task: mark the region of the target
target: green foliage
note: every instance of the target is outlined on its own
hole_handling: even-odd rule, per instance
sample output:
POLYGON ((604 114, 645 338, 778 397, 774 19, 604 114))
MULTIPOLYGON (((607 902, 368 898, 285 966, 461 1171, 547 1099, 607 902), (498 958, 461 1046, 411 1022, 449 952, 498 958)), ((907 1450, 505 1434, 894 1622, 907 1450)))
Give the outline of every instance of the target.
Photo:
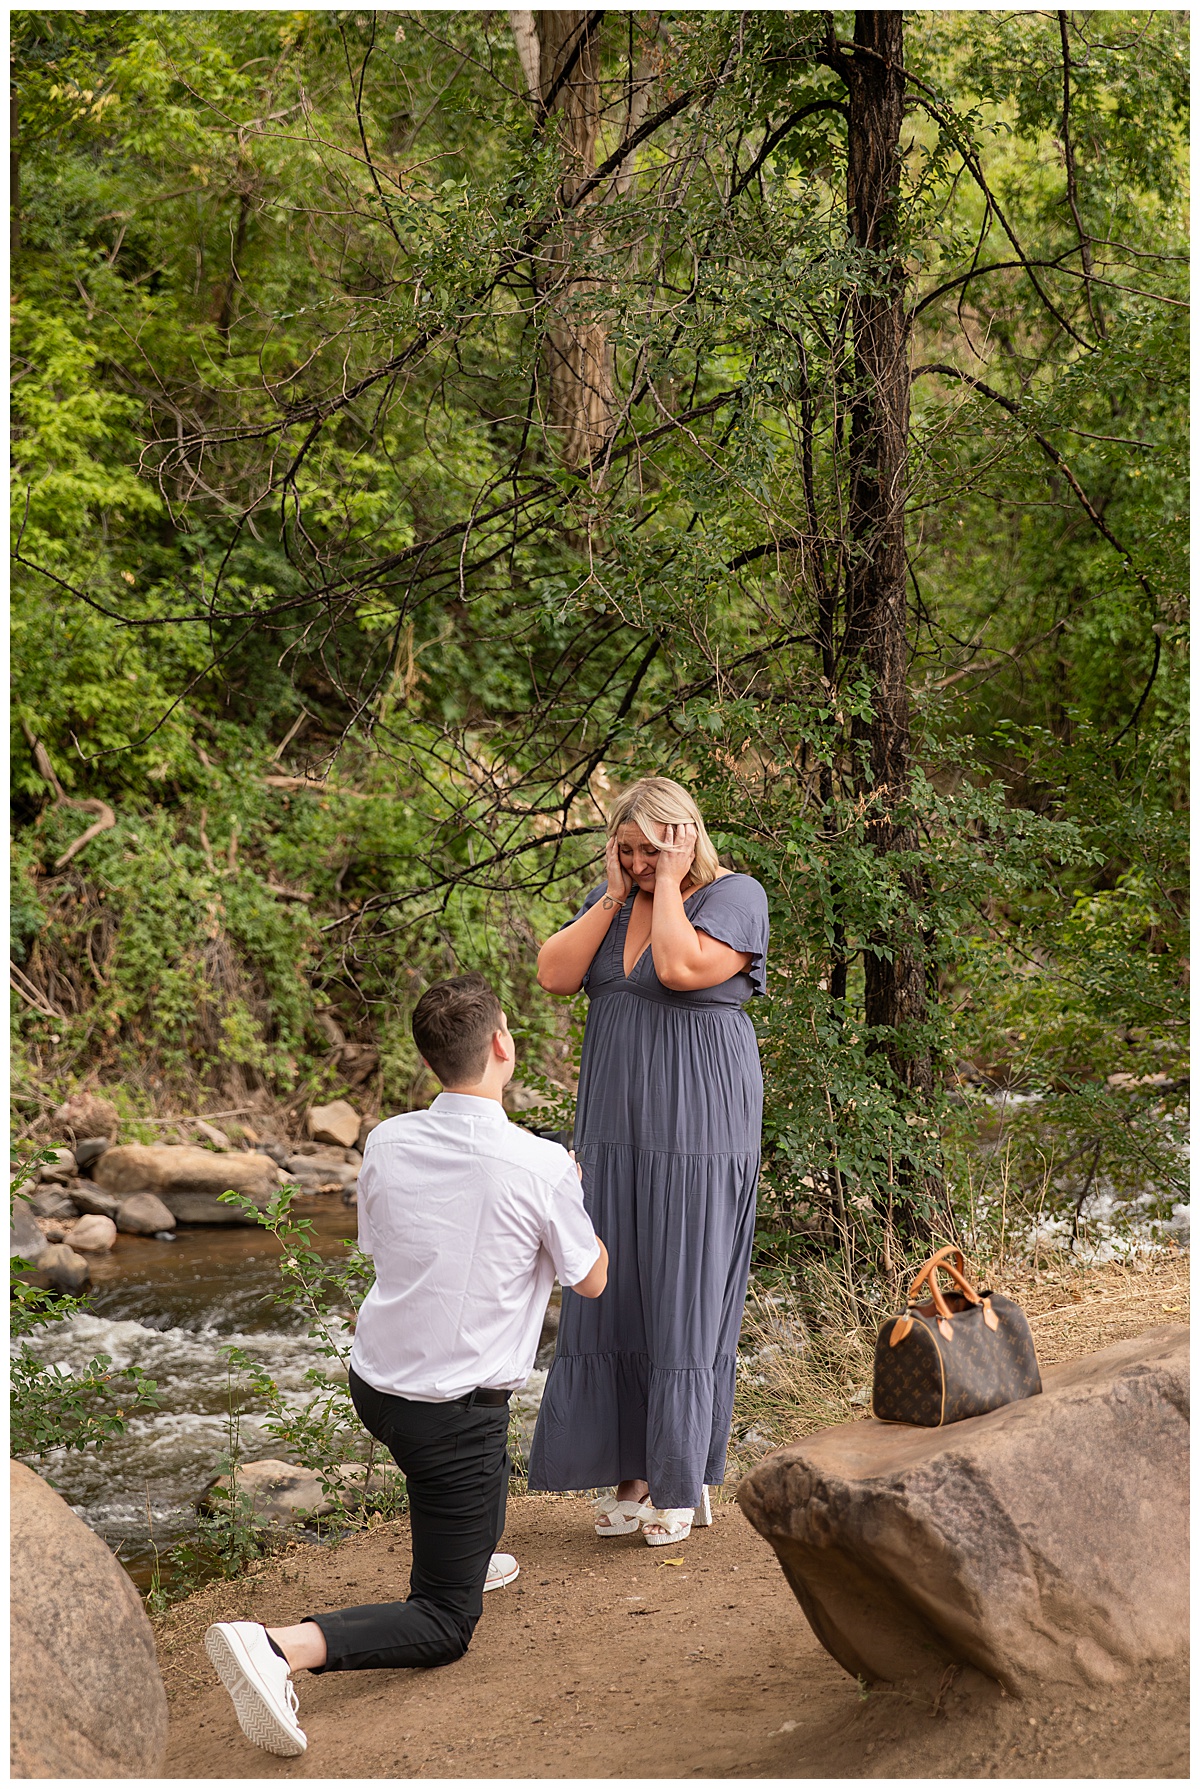
POLYGON ((243 1349, 227 1348, 232 1373, 264 1414, 262 1424, 300 1464, 316 1473, 333 1508, 317 1519, 317 1527, 334 1536, 366 1523, 372 1515, 400 1513, 407 1505, 403 1484, 373 1438, 365 1433, 346 1388, 350 1326, 374 1278, 373 1263, 352 1244, 345 1244, 343 1257, 329 1260, 312 1247, 313 1221, 295 1213, 296 1187, 284 1186, 263 1212, 244 1196, 228 1191, 221 1201, 238 1206, 282 1245, 281 1290, 273 1302, 301 1314, 328 1368, 311 1367, 305 1377, 313 1395, 299 1408, 282 1394, 273 1380, 243 1349))
POLYGON ((17 1092, 23 1118, 99 1073, 140 1109, 213 1092, 302 1100, 346 1092, 375 1110, 418 1103, 430 1092, 407 1035, 412 1002, 431 978, 483 968, 522 1023, 523 1078, 557 1102, 538 1115, 566 1123, 579 1019, 535 988, 533 955, 595 877, 602 798, 612 783, 657 770, 694 785, 728 861, 761 877, 773 903, 772 999, 758 1010, 768 1088, 763 1251, 882 1257, 896 1203, 940 1167, 960 1224, 991 1208, 992 1185, 1070 1217, 1086 1185, 1166 1198, 1178 1171, 1182 1076, 1186 434, 1185 14, 1067 14, 1067 134, 1059 14, 911 14, 900 226, 913 324, 909 545, 915 774, 896 811, 916 828, 918 851, 877 856, 855 739, 871 699, 829 632, 829 603, 846 584, 846 404, 855 378, 846 307, 888 276, 847 237, 843 92, 815 13, 608 15, 601 29, 601 159, 623 140, 633 72, 651 70, 650 110, 691 93, 574 231, 562 207, 561 121, 535 122, 502 14, 247 14, 14 15, 21 246, 14 265, 14 947, 42 1007, 17 999, 17 1092), (914 1101, 863 1021, 864 965, 903 933, 919 941, 928 991, 938 1092, 914 1101), (549 331, 604 327, 619 418, 603 468, 565 465, 546 372, 549 331), (54 864, 88 820, 48 789, 28 739, 43 743, 66 797, 108 801, 118 821, 59 872, 54 864))
MULTIPOLYGON (((68 1321, 87 1308, 86 1300, 40 1288, 21 1277, 33 1264, 16 1255, 10 1259, 10 1336, 16 1344, 10 1360, 10 1447, 14 1456, 43 1460, 57 1450, 102 1449, 106 1440, 125 1431, 129 1418, 138 1411, 158 1407, 157 1384, 135 1366, 114 1371, 110 1355, 97 1354, 74 1374, 42 1362, 25 1339, 46 1324, 68 1321)), ((38 1166, 51 1158, 51 1151, 30 1151, 19 1161, 9 1189, 12 1197, 21 1197, 20 1188, 34 1180, 38 1166)))

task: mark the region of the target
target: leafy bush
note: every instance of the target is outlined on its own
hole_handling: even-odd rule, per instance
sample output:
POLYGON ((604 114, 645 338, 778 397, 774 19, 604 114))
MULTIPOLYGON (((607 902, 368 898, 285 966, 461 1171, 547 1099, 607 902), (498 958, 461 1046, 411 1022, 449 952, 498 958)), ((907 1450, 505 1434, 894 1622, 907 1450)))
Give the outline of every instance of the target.
MULTIPOLYGON (((107 1438, 123 1433, 130 1417, 138 1411, 158 1407, 157 1386, 135 1365, 114 1371, 110 1355, 99 1353, 74 1374, 42 1362, 24 1339, 47 1323, 66 1322, 87 1308, 87 1300, 39 1288, 20 1277, 33 1266, 21 1257, 10 1258, 10 1335, 17 1344, 10 1360, 10 1449, 15 1456, 43 1460, 57 1450, 102 1449, 107 1438)), ((10 1186, 12 1196, 20 1197, 20 1187, 29 1183, 51 1151, 36 1151, 25 1155, 10 1186)))

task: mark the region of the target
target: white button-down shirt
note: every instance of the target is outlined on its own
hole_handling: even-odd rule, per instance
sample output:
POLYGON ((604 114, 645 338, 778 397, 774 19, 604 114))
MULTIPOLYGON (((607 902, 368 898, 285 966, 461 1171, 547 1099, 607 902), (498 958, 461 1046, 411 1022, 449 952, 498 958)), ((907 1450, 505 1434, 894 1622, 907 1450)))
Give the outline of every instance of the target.
POLYGON ((565 1148, 511 1124, 498 1101, 443 1091, 426 1111, 398 1115, 375 1127, 367 1141, 358 1185, 358 1245, 375 1259, 376 1281, 360 1309, 350 1360, 359 1377, 378 1390, 423 1403, 456 1399, 479 1387, 517 1389, 529 1377, 555 1273, 565 1287, 582 1282, 601 1252, 583 1203, 578 1174, 565 1148))

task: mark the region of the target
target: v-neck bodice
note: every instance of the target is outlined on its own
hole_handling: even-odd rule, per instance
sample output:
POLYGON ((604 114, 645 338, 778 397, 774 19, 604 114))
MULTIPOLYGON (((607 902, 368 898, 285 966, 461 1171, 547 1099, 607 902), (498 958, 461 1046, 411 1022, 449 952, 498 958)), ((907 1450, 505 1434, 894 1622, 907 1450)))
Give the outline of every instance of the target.
MULTIPOLYGON (((626 901, 597 951, 583 983, 590 999, 624 992, 664 1004, 691 1007, 726 1006, 740 1008, 758 989, 759 965, 752 962, 750 972, 742 971, 714 987, 696 990, 670 990, 661 983, 654 966, 650 938, 627 973, 624 966, 624 952, 635 897, 626 901)), ((730 882, 752 883, 750 878, 732 875, 697 889, 684 899, 684 909, 691 924, 737 949, 746 948, 735 936, 725 936, 730 928, 719 920, 717 907, 713 907, 711 932, 701 915, 711 906, 713 890, 722 889, 730 882)), ((603 888, 588 901, 601 897, 603 888)))

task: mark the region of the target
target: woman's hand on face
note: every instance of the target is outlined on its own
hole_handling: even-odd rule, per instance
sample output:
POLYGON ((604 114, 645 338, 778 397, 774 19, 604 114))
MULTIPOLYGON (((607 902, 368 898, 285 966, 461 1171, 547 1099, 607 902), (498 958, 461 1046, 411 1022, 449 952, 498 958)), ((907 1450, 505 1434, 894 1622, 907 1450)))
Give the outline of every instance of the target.
POLYGON ((682 885, 694 861, 698 832, 694 824, 684 823, 679 825, 663 824, 661 839, 654 841, 658 848, 655 870, 656 884, 669 882, 676 885, 682 885))
POLYGON ((607 880, 606 897, 623 904, 632 886, 632 881, 620 863, 619 848, 615 837, 610 837, 607 842, 605 853, 605 868, 607 880))

